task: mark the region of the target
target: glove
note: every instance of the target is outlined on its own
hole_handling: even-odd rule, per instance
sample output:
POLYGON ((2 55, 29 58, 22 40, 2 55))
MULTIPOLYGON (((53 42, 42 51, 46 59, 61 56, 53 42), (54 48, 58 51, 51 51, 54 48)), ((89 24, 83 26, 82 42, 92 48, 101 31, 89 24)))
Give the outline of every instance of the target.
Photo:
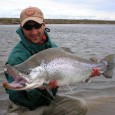
POLYGON ((97 68, 93 68, 93 70, 90 76, 91 77, 100 76, 100 74, 101 74, 99 69, 97 68))
MULTIPOLYGON (((54 89, 59 86, 57 86, 57 81, 56 80, 52 80, 47 84, 50 89, 54 89)), ((39 89, 44 90, 45 89, 44 85, 40 87, 39 88, 39 89)))
POLYGON ((57 81, 55 80, 51 80, 48 85, 50 89, 53 89, 57 87, 57 81))

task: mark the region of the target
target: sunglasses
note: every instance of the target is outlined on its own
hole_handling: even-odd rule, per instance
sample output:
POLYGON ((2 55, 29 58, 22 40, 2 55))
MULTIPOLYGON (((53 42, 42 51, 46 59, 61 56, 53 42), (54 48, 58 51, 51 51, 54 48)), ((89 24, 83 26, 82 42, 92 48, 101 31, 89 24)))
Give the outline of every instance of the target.
POLYGON ((29 30, 27 31, 34 29, 32 28, 38 29, 42 27, 42 24, 34 23, 36 24, 26 24, 22 27, 26 30, 29 30))

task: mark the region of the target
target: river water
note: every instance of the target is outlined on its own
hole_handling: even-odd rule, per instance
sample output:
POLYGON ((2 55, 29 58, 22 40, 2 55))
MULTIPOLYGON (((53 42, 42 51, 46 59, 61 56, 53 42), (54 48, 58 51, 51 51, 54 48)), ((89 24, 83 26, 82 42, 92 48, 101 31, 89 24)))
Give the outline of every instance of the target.
MULTIPOLYGON (((50 30, 49 34, 52 39, 52 41, 56 43, 58 46, 71 48, 72 51, 77 55, 84 58, 88 59, 91 57, 96 57, 100 59, 101 59, 110 54, 115 54, 115 25, 99 24, 54 24, 47 25, 47 27, 51 29, 50 30)), ((86 84, 75 84, 77 85, 61 88, 60 88, 58 93, 61 95, 71 95, 76 96, 82 98, 87 102, 89 106, 89 110, 87 114, 88 115, 102 115, 102 114, 106 115, 110 114, 111 115, 115 115, 115 71, 114 69, 113 78, 111 79, 107 79, 103 76, 102 76, 92 79, 90 83, 86 84)), ((4 65, 11 50, 20 39, 16 32, 15 32, 19 25, 0 25, 0 115, 4 115, 2 114, 6 112, 6 109, 8 100, 8 96, 5 92, 3 87, 2 86, 2 81, 6 79, 5 78, 3 72, 3 65, 4 65)))

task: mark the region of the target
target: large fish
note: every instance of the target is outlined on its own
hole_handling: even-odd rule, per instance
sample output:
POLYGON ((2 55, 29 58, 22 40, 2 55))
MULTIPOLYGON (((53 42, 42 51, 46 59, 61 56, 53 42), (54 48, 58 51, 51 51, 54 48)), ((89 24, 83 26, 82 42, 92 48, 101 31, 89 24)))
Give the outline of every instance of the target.
POLYGON ((60 48, 50 48, 36 54, 31 57, 26 61, 13 67, 9 65, 5 65, 5 72, 13 77, 14 81, 11 83, 5 82, 7 81, 3 82, 3 86, 6 88, 12 89, 15 90, 22 90, 31 89, 39 87, 41 87, 44 83, 47 84, 51 81, 54 80, 56 81, 58 86, 62 86, 70 84, 74 84, 78 82, 85 81, 86 81, 92 76, 98 76, 101 74, 102 74, 107 78, 112 78, 114 66, 115 58, 114 59, 115 55, 113 54, 111 54, 106 57, 100 61, 96 61, 88 60, 78 57, 74 54, 69 52, 64 49, 60 48))

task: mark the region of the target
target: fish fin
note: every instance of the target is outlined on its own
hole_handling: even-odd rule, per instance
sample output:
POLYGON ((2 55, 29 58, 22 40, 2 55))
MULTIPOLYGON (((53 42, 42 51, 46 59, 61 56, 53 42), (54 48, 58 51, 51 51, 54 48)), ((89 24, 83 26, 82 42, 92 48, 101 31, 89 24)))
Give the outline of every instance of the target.
POLYGON ((42 85, 47 91, 54 100, 55 98, 53 95, 52 91, 49 87, 47 83, 43 83, 43 85, 42 85))
POLYGON ((115 54, 111 54, 107 56, 103 59, 103 60, 107 62, 108 66, 107 64, 107 70, 102 74, 107 78, 112 78, 113 74, 113 70, 115 65, 115 54))
POLYGON ((90 60, 94 62, 98 62, 98 61, 97 57, 91 57, 90 60))
POLYGON ((64 51, 69 53, 73 53, 70 48, 66 47, 61 47, 64 51))
POLYGON ((85 83, 90 83, 91 81, 90 77, 83 82, 85 83))

